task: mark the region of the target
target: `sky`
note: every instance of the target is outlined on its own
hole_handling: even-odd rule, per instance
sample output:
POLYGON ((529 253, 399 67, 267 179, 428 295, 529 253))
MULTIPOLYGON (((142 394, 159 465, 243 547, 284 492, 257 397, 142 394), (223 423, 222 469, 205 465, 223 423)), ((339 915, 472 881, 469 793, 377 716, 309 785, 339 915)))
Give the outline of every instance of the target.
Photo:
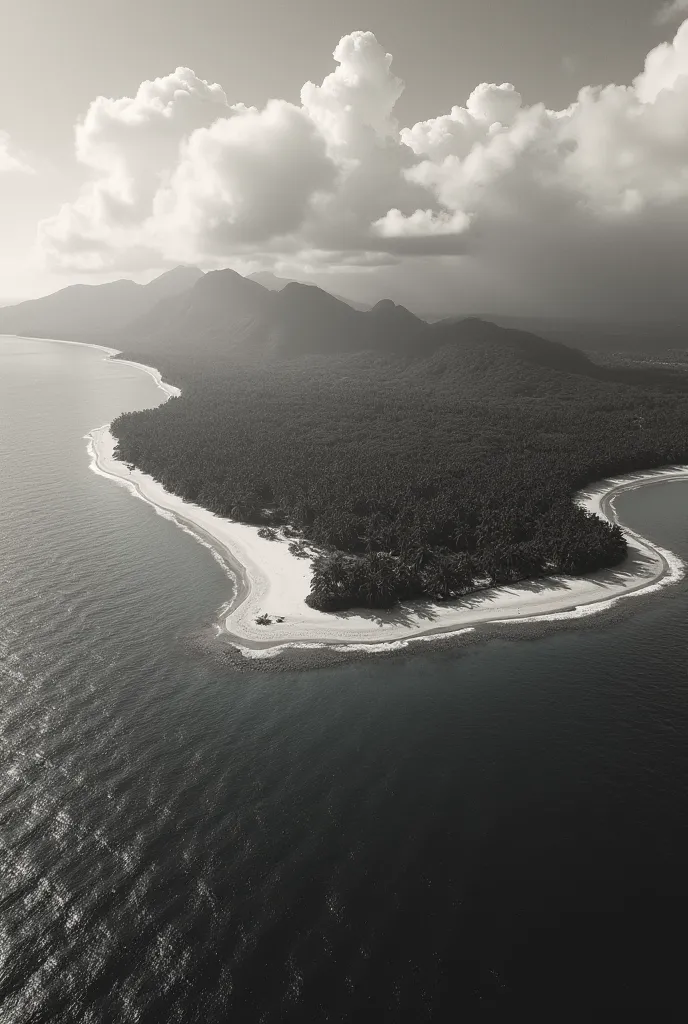
POLYGON ((0 297, 6 301, 41 294, 78 281, 97 282, 123 276, 144 280, 179 262, 300 277, 366 301, 389 296, 422 312, 480 312, 647 320, 684 318, 688 311, 683 269, 688 254, 688 19, 688 0, 370 0, 251 1, 189 0, 0 0, 0 297))

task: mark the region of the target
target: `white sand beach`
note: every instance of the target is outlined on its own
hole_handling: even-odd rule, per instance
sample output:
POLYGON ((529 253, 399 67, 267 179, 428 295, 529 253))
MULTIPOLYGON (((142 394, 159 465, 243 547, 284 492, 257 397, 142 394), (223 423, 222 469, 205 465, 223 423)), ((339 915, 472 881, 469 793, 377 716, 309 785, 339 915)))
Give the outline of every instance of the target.
MULTIPOLYGON (((579 578, 559 577, 524 582, 517 585, 482 590, 447 604, 422 601, 408 602, 388 612, 356 610, 335 615, 312 610, 304 601, 310 589, 311 561, 290 554, 287 539, 269 540, 258 537, 258 528, 227 520, 169 493, 153 478, 114 459, 115 440, 106 425, 91 432, 90 445, 93 471, 124 485, 163 514, 173 518, 226 559, 236 580, 236 594, 225 610, 219 628, 248 656, 268 656, 287 646, 330 646, 373 650, 379 645, 402 647, 412 641, 427 640, 438 634, 456 634, 483 624, 517 620, 544 621, 577 617, 602 611, 620 599, 658 589, 681 578, 685 567, 678 557, 626 529, 630 557, 619 567, 579 578), (270 625, 258 625, 255 618, 265 613, 273 620, 270 625)), ((578 495, 581 506, 616 523, 614 500, 622 492, 636 487, 688 478, 688 467, 677 467, 607 480, 578 495)))
MULTIPOLYGON (((267 657, 286 647, 328 647, 374 651, 403 647, 410 643, 472 631, 478 625, 516 621, 549 621, 581 617, 600 612, 633 595, 650 593, 682 578, 685 568, 679 557, 636 534, 620 523, 628 540, 629 558, 620 566, 583 577, 555 577, 482 590, 452 602, 411 601, 387 612, 356 610, 335 614, 314 611, 305 602, 311 584, 311 560, 291 555, 287 539, 270 540, 258 537, 258 528, 225 519, 172 494, 150 476, 114 458, 115 440, 106 424, 87 434, 92 471, 126 487, 165 517, 170 518, 214 552, 232 580, 234 593, 216 627, 248 657, 267 657), (259 625, 255 619, 266 613, 272 620, 270 625, 259 625)), ((641 486, 688 479, 688 466, 677 466, 605 480, 576 495, 582 507, 613 522, 618 522, 614 501, 621 492, 641 486)), ((152 376, 167 398, 182 394, 179 389, 164 382, 156 368, 126 361, 152 376)), ((91 344, 111 357, 117 350, 91 344)))

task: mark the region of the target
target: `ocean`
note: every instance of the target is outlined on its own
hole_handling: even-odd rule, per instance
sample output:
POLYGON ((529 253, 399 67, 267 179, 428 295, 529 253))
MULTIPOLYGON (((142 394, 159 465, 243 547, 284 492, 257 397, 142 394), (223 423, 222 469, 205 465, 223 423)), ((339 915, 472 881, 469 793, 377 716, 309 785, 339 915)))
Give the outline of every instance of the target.
MULTIPOLYGON (((122 411, 158 404, 163 396, 147 374, 86 347, 0 338, 0 1016, 3 1022, 407 1022, 473 1020, 484 1011, 548 1013, 548 1020, 602 1008, 674 1009, 683 1006, 688 816, 687 582, 564 627, 540 626, 464 648, 414 651, 293 674, 269 666, 238 673, 197 643, 231 594, 231 583, 209 550, 127 491, 89 471, 85 435, 122 411)), ((628 525, 688 559, 688 482, 674 482, 622 494, 616 508, 628 525)))

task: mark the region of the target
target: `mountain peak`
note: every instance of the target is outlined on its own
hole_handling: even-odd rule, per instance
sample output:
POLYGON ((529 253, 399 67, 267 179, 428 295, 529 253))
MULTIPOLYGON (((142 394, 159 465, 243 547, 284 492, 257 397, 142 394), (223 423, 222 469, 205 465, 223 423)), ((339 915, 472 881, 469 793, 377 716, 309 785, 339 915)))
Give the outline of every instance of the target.
POLYGON ((196 282, 196 289, 202 289, 205 294, 211 293, 216 294, 223 292, 239 295, 260 295, 265 296, 269 290, 255 280, 242 275, 230 268, 225 268, 208 272, 196 282))
POLYGON ((191 288, 204 274, 199 268, 192 266, 180 265, 167 271, 150 281, 145 287, 147 291, 158 299, 178 294, 191 288))
POLYGON ((290 283, 290 279, 282 278, 269 271, 261 271, 248 275, 246 279, 256 282, 269 290, 280 291, 286 287, 290 283))
POLYGON ((378 301, 369 312, 377 317, 383 317, 398 323, 418 324, 425 323, 405 307, 394 302, 393 300, 387 298, 378 301))
POLYGON ((415 345, 418 339, 428 328, 428 324, 417 317, 404 306, 396 304, 390 299, 384 299, 377 302, 373 308, 365 315, 374 325, 374 330, 385 339, 385 343, 390 347, 402 348, 415 345))
POLYGON ((190 293, 190 299, 197 309, 205 306, 204 318, 211 318, 215 315, 220 317, 218 327, 224 322, 254 316, 267 311, 276 296, 257 282, 243 276, 229 268, 209 272, 197 281, 190 293))
POLYGON ((204 276, 204 272, 196 266, 184 264, 180 264, 164 272, 157 277, 153 279, 158 281, 182 276, 197 279, 204 276))
POLYGON ((331 308, 342 307, 351 311, 351 307, 343 300, 336 297, 327 291, 314 284, 308 284, 290 280, 280 292, 280 300, 301 301, 316 304, 320 307, 327 306, 331 308))

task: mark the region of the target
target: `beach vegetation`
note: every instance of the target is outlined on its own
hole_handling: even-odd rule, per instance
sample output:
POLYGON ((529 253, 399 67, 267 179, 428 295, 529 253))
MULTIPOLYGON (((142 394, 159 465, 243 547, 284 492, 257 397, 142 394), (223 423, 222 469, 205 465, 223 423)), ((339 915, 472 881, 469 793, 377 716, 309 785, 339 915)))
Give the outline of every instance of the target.
POLYGON ((583 509, 573 500, 577 490, 607 477, 688 461, 688 374, 597 364, 579 351, 479 321, 444 326, 411 324, 415 333, 395 349, 393 335, 384 332, 377 348, 368 334, 356 349, 357 336, 329 334, 329 320, 312 321, 329 344, 318 348, 314 326, 307 351, 301 334, 298 348, 257 352, 256 345, 224 355, 215 346, 203 362, 199 347, 170 354, 137 352, 138 359, 154 362, 182 389, 182 397, 152 410, 123 414, 112 425, 120 458, 159 479, 168 489, 223 516, 259 525, 265 537, 277 522, 294 555, 314 558, 309 604, 321 609, 389 608, 406 599, 459 600, 475 589, 560 574, 581 575, 618 565, 627 555, 622 530, 583 509))

